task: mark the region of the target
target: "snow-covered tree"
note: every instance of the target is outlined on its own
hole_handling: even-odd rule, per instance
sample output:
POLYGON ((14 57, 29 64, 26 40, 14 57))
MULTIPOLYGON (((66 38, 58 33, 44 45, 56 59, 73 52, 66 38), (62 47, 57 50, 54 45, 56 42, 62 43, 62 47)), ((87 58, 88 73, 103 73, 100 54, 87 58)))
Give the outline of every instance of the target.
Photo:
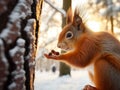
POLYGON ((0 42, 0 74, 1 72, 0 79, 0 90, 34 90, 34 85, 33 87, 34 82, 35 64, 35 57, 37 45, 37 41, 39 28, 39 24, 43 0, 0 0, 0 42))

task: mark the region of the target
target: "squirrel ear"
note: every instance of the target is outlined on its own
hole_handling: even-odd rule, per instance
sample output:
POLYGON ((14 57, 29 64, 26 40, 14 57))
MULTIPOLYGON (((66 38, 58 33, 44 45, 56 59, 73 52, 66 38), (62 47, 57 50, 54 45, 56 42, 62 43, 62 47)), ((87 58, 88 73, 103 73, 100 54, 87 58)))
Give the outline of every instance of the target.
POLYGON ((66 21, 67 24, 71 23, 73 21, 72 18, 73 18, 72 13, 72 8, 70 7, 67 12, 66 21))
POLYGON ((78 31, 82 22, 82 18, 79 16, 79 12, 78 9, 75 9, 73 20, 73 25, 78 28, 78 31))

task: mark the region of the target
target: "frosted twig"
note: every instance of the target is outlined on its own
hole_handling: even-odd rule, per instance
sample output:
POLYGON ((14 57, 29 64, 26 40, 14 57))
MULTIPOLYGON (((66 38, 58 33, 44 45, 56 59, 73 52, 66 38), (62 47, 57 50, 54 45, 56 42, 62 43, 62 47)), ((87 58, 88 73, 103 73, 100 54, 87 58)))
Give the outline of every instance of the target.
POLYGON ((52 4, 49 0, 43 0, 47 3, 53 8, 59 12, 64 16, 62 17, 66 17, 66 12, 62 9, 58 8, 52 4))

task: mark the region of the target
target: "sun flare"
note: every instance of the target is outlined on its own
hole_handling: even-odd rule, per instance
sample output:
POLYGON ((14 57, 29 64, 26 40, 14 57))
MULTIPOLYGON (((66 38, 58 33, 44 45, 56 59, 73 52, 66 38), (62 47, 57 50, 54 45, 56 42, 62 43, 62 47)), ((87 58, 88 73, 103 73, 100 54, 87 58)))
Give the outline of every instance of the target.
POLYGON ((100 28, 100 23, 96 21, 90 21, 86 23, 88 24, 87 25, 92 31, 97 32, 101 31, 100 28))

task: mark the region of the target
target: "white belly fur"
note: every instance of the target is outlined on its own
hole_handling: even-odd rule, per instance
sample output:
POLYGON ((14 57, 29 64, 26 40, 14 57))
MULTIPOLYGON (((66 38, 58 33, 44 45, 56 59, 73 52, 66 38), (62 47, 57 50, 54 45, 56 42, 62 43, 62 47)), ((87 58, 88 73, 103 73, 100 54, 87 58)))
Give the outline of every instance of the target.
POLYGON ((92 74, 93 77, 94 75, 94 66, 95 65, 91 64, 87 67, 88 72, 92 74))

